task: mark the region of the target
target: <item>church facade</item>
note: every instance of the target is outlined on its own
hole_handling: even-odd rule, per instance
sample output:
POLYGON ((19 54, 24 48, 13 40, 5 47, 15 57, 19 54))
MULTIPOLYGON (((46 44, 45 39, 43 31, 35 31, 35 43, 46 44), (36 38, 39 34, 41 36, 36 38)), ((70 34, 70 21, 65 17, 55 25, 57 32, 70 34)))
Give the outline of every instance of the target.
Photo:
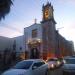
MULTIPOLYGON (((54 19, 53 10, 54 12, 53 5, 52 7, 51 3, 48 2, 46 5, 43 5, 42 10, 43 14, 42 17, 43 17, 41 22, 42 23, 38 24, 36 22, 32 25, 28 27, 24 28, 24 37, 25 51, 27 52, 26 57, 27 58, 35 59, 36 58, 41 58, 46 59, 54 57, 62 57, 67 55, 63 53, 65 53, 66 50, 68 53, 69 49, 68 51, 69 48, 68 49, 66 48, 69 47, 69 46, 68 44, 71 42, 65 43, 64 41, 68 41, 62 37, 58 32, 56 29, 55 24, 56 26, 56 23, 54 19), (63 40, 63 48, 62 46, 61 48, 62 43, 63 40), (65 44, 66 45, 68 46, 66 47, 65 44), (60 45, 59 43, 60 41, 60 45), (62 38, 64 39, 61 39, 62 38)), ((72 46, 71 46, 70 47, 71 50, 70 51, 72 50, 72 46)), ((70 44, 70 45, 72 45, 72 43, 70 44)))

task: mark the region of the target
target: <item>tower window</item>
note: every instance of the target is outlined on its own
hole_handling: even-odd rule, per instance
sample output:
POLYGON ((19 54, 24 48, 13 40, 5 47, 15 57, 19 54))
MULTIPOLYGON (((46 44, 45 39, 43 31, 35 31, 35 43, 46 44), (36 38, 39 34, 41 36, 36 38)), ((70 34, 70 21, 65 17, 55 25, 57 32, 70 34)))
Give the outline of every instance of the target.
POLYGON ((38 37, 37 36, 37 29, 33 29, 35 30, 32 30, 32 38, 38 37))

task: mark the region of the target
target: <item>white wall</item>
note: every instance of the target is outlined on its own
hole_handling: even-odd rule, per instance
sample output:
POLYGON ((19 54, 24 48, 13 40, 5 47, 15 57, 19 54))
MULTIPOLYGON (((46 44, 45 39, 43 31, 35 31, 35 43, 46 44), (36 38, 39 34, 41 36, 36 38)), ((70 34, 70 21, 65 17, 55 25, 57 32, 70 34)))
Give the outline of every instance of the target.
POLYGON ((24 28, 24 34, 25 46, 25 50, 28 50, 28 46, 27 43, 29 39, 33 39, 32 36, 32 30, 37 29, 37 34, 38 34, 36 38, 39 39, 43 40, 42 39, 42 29, 41 24, 34 24, 26 28, 24 28))
POLYGON ((23 52, 25 50, 24 47, 24 39, 23 38, 25 37, 21 36, 20 36, 13 38, 13 44, 15 39, 16 43, 16 52, 23 52), (21 46, 22 49, 20 49, 21 46))

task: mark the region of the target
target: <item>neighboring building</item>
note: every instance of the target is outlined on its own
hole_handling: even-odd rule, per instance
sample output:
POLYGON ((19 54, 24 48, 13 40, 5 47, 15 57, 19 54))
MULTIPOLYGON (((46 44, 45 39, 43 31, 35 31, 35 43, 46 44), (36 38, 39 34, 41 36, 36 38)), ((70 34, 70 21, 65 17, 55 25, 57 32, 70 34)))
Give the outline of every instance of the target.
POLYGON ((57 32, 59 31, 56 31, 57 37, 56 36, 57 40, 57 44, 56 47, 57 45, 57 50, 60 50, 55 52, 58 54, 61 54, 59 55, 63 57, 64 56, 69 56, 74 54, 74 46, 72 41, 69 41, 67 40, 62 36, 57 32))
POLYGON ((13 48, 14 46, 16 47, 12 50, 16 50, 17 53, 24 52, 25 51, 24 46, 24 39, 23 38, 25 37, 21 36, 16 37, 12 38, 13 40, 13 48))
POLYGON ((7 38, 7 37, 0 36, 0 70, 6 67, 8 63, 9 64, 10 64, 13 57, 13 54, 12 56, 13 52, 12 47, 12 42, 11 38, 7 38), (6 65, 6 66, 5 67, 5 65, 6 65))
POLYGON ((12 47, 14 52, 15 50, 16 53, 16 57, 21 56, 23 59, 23 57, 25 54, 25 50, 24 39, 24 35, 22 36, 20 36, 12 38, 13 43, 12 47))
POLYGON ((50 4, 52 3, 47 3, 45 6, 44 4, 42 8, 43 16, 42 20, 40 24, 37 24, 36 22, 32 25, 28 27, 24 28, 24 35, 22 36, 17 37, 9 39, 10 38, 4 39, 6 38, 2 38, 3 40, 3 41, 0 39, 2 42, 2 43, 0 41, 0 49, 2 49, 2 51, 6 48, 7 48, 13 51, 14 52, 16 52, 16 56, 18 56, 23 59, 26 59, 31 58, 29 59, 41 58, 46 59, 54 57, 62 57, 70 55, 73 55, 74 49, 73 42, 71 41, 66 40, 65 38, 60 35, 56 29, 56 23, 54 19, 54 15, 53 12, 54 10, 52 5, 50 4), (1 44, 3 43, 3 45, 1 44))
POLYGON ((7 49, 8 50, 10 50, 12 46, 11 45, 11 39, 6 37, 0 36, 0 51, 2 52, 7 49))

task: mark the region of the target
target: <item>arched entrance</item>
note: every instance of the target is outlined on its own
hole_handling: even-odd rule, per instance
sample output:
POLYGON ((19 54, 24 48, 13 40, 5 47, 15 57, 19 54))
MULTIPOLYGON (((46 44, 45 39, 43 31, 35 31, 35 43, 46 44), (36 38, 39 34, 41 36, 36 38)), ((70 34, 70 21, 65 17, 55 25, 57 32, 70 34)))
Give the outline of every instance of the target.
POLYGON ((33 40, 29 40, 28 43, 29 54, 29 58, 32 59, 39 59, 40 57, 41 45, 41 40, 39 39, 31 39, 33 40))
POLYGON ((32 48, 30 51, 30 59, 38 59, 39 57, 39 52, 37 48, 32 48))

